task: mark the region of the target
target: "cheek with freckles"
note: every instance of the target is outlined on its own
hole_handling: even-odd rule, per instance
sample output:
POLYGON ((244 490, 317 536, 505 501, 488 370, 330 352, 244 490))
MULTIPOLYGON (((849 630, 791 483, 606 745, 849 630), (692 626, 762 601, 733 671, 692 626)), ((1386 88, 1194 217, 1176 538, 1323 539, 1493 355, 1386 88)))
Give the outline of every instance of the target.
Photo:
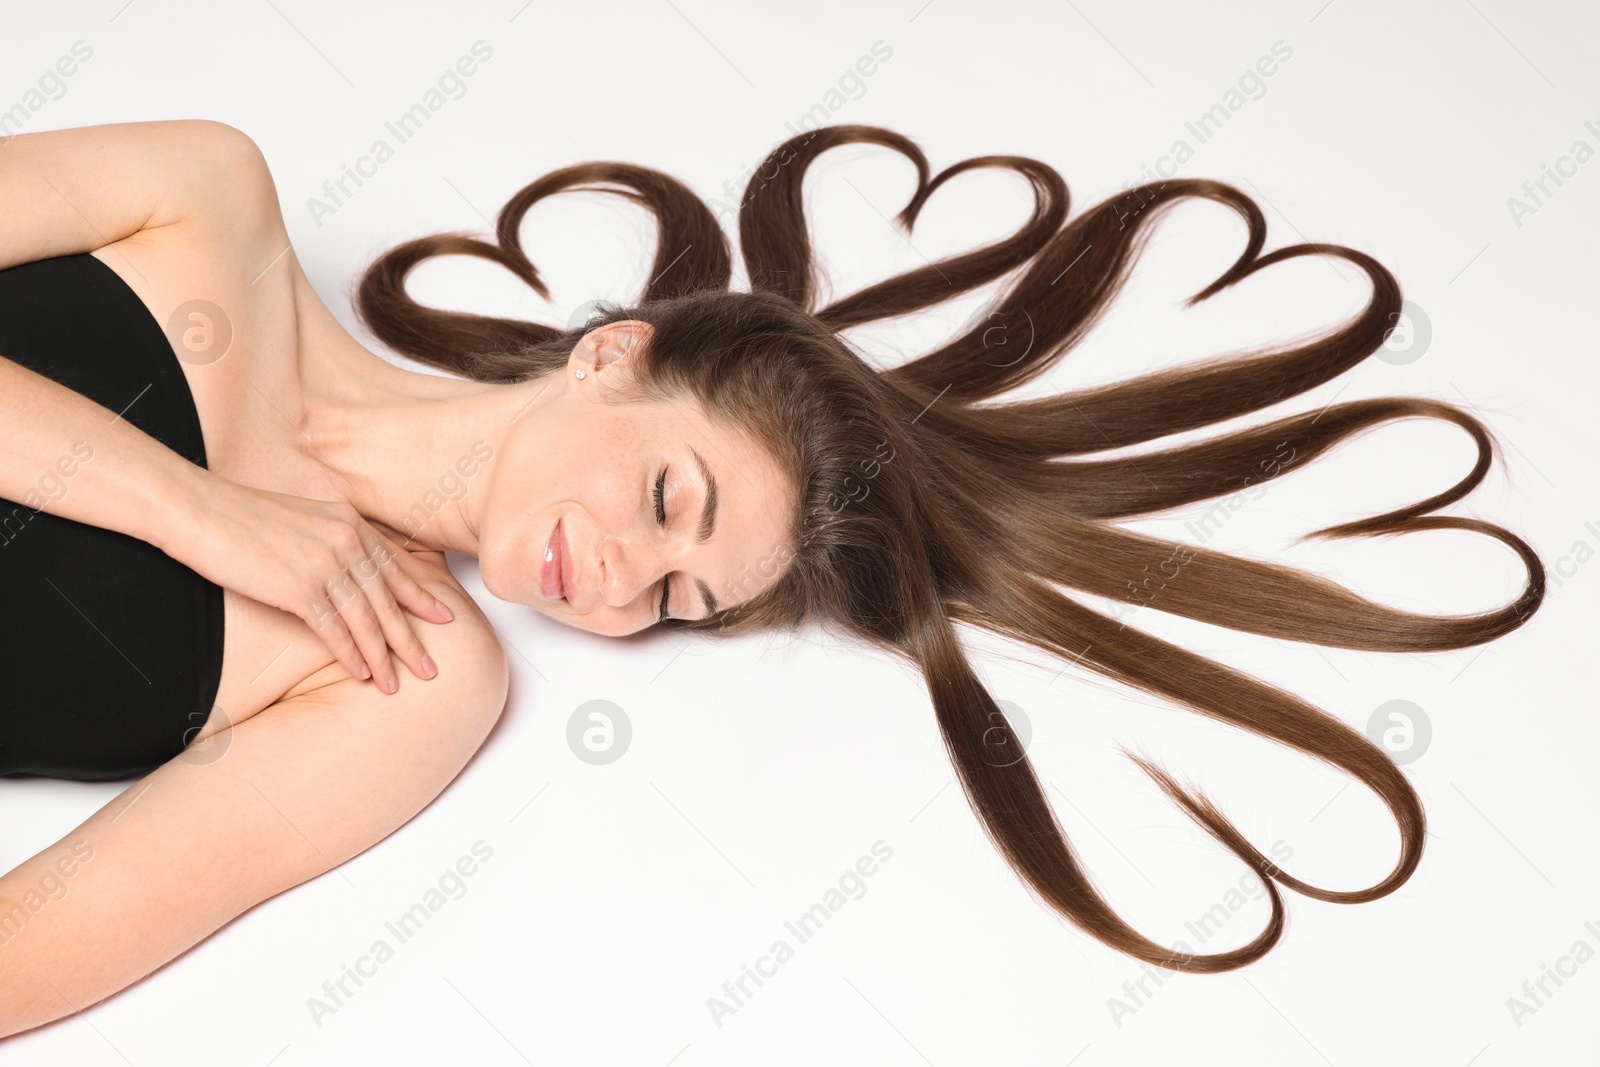
POLYGON ((528 603, 539 597, 539 575, 543 550, 558 512, 549 495, 551 488, 540 484, 537 476, 529 472, 519 479, 508 477, 494 487, 494 493, 483 512, 478 555, 481 580, 492 594, 503 601, 528 603))
POLYGON ((637 422, 603 410, 583 417, 554 420, 520 438, 515 454, 504 457, 486 514, 480 549, 480 573, 488 589, 499 598, 523 603, 543 603, 539 577, 545 543, 558 518, 562 520, 570 538, 592 551, 606 538, 635 541, 646 535, 655 518, 650 493, 656 467, 637 422))

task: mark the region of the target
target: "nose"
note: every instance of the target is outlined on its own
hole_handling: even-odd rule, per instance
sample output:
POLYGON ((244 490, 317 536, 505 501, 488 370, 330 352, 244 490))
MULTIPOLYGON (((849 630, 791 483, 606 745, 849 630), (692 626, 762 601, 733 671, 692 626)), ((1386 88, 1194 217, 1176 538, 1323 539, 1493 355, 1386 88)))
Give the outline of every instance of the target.
POLYGON ((599 552, 599 596, 603 604, 616 608, 628 607, 642 596, 650 593, 664 575, 674 569, 664 546, 630 537, 602 536, 599 552))

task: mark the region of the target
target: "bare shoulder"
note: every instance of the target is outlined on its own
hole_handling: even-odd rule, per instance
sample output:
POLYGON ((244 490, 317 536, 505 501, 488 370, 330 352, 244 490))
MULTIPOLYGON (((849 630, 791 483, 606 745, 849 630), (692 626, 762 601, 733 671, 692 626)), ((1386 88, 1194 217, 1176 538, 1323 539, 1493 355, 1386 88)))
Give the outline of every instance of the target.
MULTIPOLYGON (((479 687, 476 692, 459 694, 464 700, 503 704, 510 673, 505 651, 486 615, 449 570, 442 551, 409 551, 411 570, 422 586, 448 606, 454 617, 448 624, 429 623, 407 613, 424 645, 439 668, 439 674, 427 682, 443 682, 447 688, 457 683, 479 687)), ((369 680, 358 679, 334 659, 285 692, 279 702, 317 693, 327 700, 332 686, 363 687, 376 691, 376 686, 369 680)), ((390 652, 402 693, 408 684, 421 681, 390 652)))
POLYGON ((437 676, 423 681, 402 671, 399 692, 387 696, 366 680, 347 677, 281 701, 223 731, 207 750, 182 753, 109 802, 71 833, 0 879, 0 908, 46 878, 65 854, 80 860, 69 901, 28 919, 27 935, 6 944, 7 967, 0 969, 0 1036, 28 1029, 99 1001, 148 974, 263 900, 337 867, 391 834, 432 802, 461 771, 486 739, 506 702, 506 660, 486 619, 455 582, 439 576, 423 579, 457 612, 455 621, 432 629, 424 639, 440 667, 437 676))
POLYGON ((191 194, 183 223, 231 235, 236 239, 242 236, 269 241, 285 229, 276 187, 267 158, 255 140, 242 130, 227 124, 208 120, 192 120, 199 129, 190 135, 203 139, 210 157, 210 180, 197 186, 191 194))
POLYGON ((97 249, 139 234, 192 225, 222 226, 231 217, 239 228, 270 226, 276 209, 270 174, 258 145, 241 130, 218 121, 189 119, 109 124, 20 134, 5 139, 5 151, 0 154, 0 201, 8 206, 0 226, 0 267, 97 249), (269 191, 274 205, 264 202, 269 191))
MULTIPOLYGON (((145 253, 166 249, 172 257, 205 256, 203 273, 241 273, 245 282, 254 282, 266 266, 288 249, 290 243, 270 165, 260 145, 245 130, 213 120, 176 120, 168 122, 129 124, 128 128, 140 131, 139 149, 168 169, 161 176, 147 179, 153 190, 145 195, 153 206, 148 218, 135 230, 102 246, 116 258, 112 245, 145 253)), ((176 264, 162 264, 164 273, 177 273, 176 264)), ((124 148, 118 158, 126 158, 132 149, 124 148)))

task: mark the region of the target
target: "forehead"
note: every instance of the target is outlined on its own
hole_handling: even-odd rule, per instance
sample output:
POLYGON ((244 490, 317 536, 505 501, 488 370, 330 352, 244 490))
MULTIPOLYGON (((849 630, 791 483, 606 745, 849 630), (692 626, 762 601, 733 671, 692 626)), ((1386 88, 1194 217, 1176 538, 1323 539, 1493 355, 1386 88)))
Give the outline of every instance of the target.
MULTIPOLYGON (((711 416, 694 399, 651 400, 659 445, 666 456, 679 458, 686 468, 679 472, 696 485, 714 485, 714 530, 699 553, 694 577, 706 583, 720 610, 748 600, 778 576, 792 552, 792 526, 798 503, 790 477, 780 463, 747 428, 731 420, 711 416)), ((694 514, 688 520, 698 527, 707 497, 697 490, 691 493, 694 514)), ((693 599, 698 608, 702 595, 697 591, 693 599)))

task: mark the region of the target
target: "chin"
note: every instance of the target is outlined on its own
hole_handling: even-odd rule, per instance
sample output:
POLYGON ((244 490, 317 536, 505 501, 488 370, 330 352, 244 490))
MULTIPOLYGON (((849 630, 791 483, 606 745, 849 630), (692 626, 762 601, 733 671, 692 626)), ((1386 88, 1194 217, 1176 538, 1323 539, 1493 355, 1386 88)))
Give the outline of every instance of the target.
POLYGON ((558 606, 545 601, 535 605, 535 610, 548 619, 575 630, 588 633, 595 633, 583 621, 581 617, 550 609, 558 606))
POLYGON ((522 602, 522 600, 504 580, 499 562, 500 554, 496 552, 487 552, 479 557, 479 576, 486 590, 497 599, 510 602, 522 602))
POLYGON ((547 612, 540 608, 541 612, 549 618, 573 629, 603 637, 614 638, 631 636, 647 628, 617 632, 613 628, 597 627, 589 623, 585 617, 565 613, 547 612))

